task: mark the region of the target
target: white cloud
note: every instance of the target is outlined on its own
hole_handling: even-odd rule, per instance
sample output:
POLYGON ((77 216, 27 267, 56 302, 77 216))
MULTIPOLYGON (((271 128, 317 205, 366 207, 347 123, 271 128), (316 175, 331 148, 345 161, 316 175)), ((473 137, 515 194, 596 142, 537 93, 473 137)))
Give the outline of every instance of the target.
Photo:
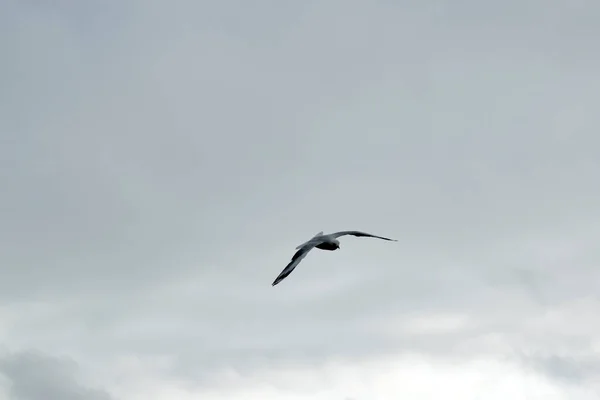
MULTIPOLYGON (((440 335, 453 333, 463 331, 469 327, 470 319, 468 315, 455 313, 435 313, 431 314, 423 313, 421 315, 413 316, 408 316, 395 322, 394 326, 388 334, 400 334, 419 335, 436 334, 440 335)), ((388 319, 390 323, 393 319, 388 319)))
POLYGON ((503 400, 509 398, 517 400, 591 400, 597 398, 597 393, 583 387, 554 381, 513 361, 490 358, 478 358, 467 361, 463 360, 445 361, 416 354, 407 354, 366 360, 345 360, 331 361, 319 366, 283 365, 275 369, 257 370, 244 374, 230 370, 217 373, 207 389, 165 378, 157 369, 153 369, 144 363, 115 371, 127 382, 116 390, 123 398, 134 400, 183 400, 198 398, 213 400, 254 399, 259 400, 280 399, 299 400, 310 399, 323 400, 366 399, 370 400, 408 398, 416 400, 436 400, 442 398, 452 400, 503 400), (134 376, 138 379, 126 379, 134 376))

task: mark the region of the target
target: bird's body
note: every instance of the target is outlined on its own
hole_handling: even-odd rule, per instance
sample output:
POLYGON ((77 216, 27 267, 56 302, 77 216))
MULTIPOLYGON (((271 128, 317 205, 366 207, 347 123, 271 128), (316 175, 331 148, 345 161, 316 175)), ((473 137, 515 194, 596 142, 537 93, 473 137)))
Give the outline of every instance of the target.
POLYGON ((295 253, 290 262, 279 275, 271 285, 274 286, 287 277, 307 254, 312 248, 316 248, 329 251, 334 251, 340 248, 340 243, 338 237, 346 235, 351 235, 359 237, 371 237, 391 241, 397 241, 395 240, 358 231, 341 231, 325 235, 321 232, 318 233, 312 238, 306 242, 296 247, 297 252, 295 253))
POLYGON ((332 251, 337 250, 339 247, 339 242, 331 242, 327 241, 329 242, 323 242, 313 247, 319 248, 317 249, 332 251))

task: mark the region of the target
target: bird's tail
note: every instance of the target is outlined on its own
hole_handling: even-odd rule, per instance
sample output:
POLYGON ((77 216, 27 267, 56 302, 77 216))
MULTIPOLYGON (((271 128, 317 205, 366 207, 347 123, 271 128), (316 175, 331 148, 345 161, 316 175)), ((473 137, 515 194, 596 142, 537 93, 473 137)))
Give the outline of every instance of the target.
MULTIPOLYGON (((323 231, 321 231, 319 232, 312 237, 311 240, 315 238, 316 237, 323 235, 323 231)), ((303 243, 297 246, 296 249, 299 249, 300 248, 310 241, 310 240, 308 241, 303 243)))

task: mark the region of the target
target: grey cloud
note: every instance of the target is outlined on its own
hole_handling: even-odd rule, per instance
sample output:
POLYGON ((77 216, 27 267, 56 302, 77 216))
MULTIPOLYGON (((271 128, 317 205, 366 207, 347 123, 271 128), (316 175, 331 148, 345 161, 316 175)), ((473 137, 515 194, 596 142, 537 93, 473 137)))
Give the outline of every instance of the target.
MULTIPOLYGON (((513 1, 491 6, 470 1, 426 3, 360 2, 248 3, 186 2, 175 8, 156 1, 125 1, 90 9, 56 3, 12 1, 0 18, 9 35, 0 35, 3 54, 0 101, 0 180, 4 189, 0 201, 0 303, 14 312, 14 322, 5 337, 14 344, 84 352, 92 363, 109 363, 116 353, 169 354, 180 360, 177 373, 191 375, 224 365, 242 368, 294 360, 318 362, 331 357, 354 357, 410 350, 460 357, 475 351, 510 352, 515 348, 564 346, 574 351, 579 340, 553 330, 546 339, 526 322, 596 291, 600 255, 593 245, 599 233, 598 145, 599 61, 596 49, 598 3, 579 2, 581 8, 561 2, 513 1), (391 246, 350 237, 340 252, 311 254, 280 288, 269 287, 296 247, 317 230, 362 229, 401 240, 391 246), (451 333, 415 334, 402 330, 409 316, 447 312, 468 316, 472 323, 451 333), (36 301, 49 303, 57 309, 31 314, 21 304, 36 301)), ((579 335, 590 340, 600 332, 595 326, 579 335)), ((560 317, 582 329, 575 316, 567 313, 560 317)))
POLYGON ((10 400, 110 400, 114 399, 107 392, 86 387, 77 381, 77 365, 70 360, 51 357, 42 353, 33 351, 25 351, 1 355, 0 361, 0 372, 9 379, 9 388, 10 400))
POLYGON ((529 354, 522 354, 522 359, 523 363, 538 371, 539 371, 553 379, 556 379, 576 385, 597 384, 597 378, 600 373, 600 358, 589 353, 579 354, 576 353, 563 355, 546 352, 547 353, 529 354))
MULTIPOLYGON (((22 73, 10 83, 15 89, 8 97, 5 122, 15 133, 4 147, 9 195, 4 197, 3 236, 5 264, 18 265, 4 281, 4 294, 37 281, 36 290, 50 290, 68 275, 72 290, 103 291, 110 287, 125 290, 134 283, 163 277, 182 264, 228 264, 232 268, 306 232, 349 225, 396 234, 410 248, 436 247, 451 252, 465 252, 518 229, 544 229, 578 220, 594 206, 599 193, 589 183, 598 169, 594 149, 595 89, 590 62, 563 66, 575 72, 568 77, 547 60, 550 54, 522 54, 519 50, 484 48, 480 42, 462 42, 464 27, 452 18, 464 8, 446 8, 442 14, 414 5, 403 12, 389 5, 376 4, 366 12, 353 2, 337 20, 336 31, 345 36, 320 34, 337 12, 339 3, 301 9, 292 26, 271 22, 261 29, 272 29, 278 41, 268 41, 251 25, 236 28, 258 35, 252 43, 233 28, 237 14, 218 8, 219 21, 228 27, 215 31, 204 25, 195 30, 183 23, 169 32, 149 29, 163 11, 173 18, 193 18, 154 2, 140 15, 122 9, 122 25, 111 28, 125 36, 121 40, 109 35, 98 53, 76 41, 79 33, 71 24, 83 18, 75 9, 38 26, 33 32, 15 29, 13 43, 27 39, 31 49, 26 58, 13 45, 11 68, 22 73), (436 51, 393 32, 395 27, 436 35, 425 43, 461 41, 460 56, 436 51), (578 130, 558 132, 555 119, 578 115, 578 130), (37 59, 36 47, 61 49, 59 55, 37 59), (440 17, 449 24, 447 36, 430 29, 440 17), (253 239, 276 232, 279 242, 264 243, 253 239), (42 61, 51 80, 43 78, 34 67, 42 61), (236 242, 236 253, 224 250, 236 242), (306 59, 322 60, 313 66, 306 59)), ((521 21, 517 28, 523 34, 530 21, 521 21)), ((502 28, 502 18, 491 25, 502 28)), ((46 14, 38 10, 36 22, 46 14)), ((134 10, 142 3, 128 3, 134 10)))

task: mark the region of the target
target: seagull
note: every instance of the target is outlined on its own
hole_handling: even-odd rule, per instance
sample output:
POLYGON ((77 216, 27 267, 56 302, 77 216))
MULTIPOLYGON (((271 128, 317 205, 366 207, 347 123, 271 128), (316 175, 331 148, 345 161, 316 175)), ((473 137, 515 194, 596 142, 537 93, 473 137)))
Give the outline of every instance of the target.
POLYGON ((288 276, 308 253, 311 249, 316 248, 323 250, 334 251, 340 248, 340 242, 336 239, 342 236, 349 235, 360 237, 369 237, 381 239, 388 241, 397 241, 397 240, 374 235, 359 231, 342 231, 324 235, 322 231, 306 242, 296 247, 297 252, 296 252, 287 266, 282 271, 273 282, 272 286, 276 285, 288 276))

